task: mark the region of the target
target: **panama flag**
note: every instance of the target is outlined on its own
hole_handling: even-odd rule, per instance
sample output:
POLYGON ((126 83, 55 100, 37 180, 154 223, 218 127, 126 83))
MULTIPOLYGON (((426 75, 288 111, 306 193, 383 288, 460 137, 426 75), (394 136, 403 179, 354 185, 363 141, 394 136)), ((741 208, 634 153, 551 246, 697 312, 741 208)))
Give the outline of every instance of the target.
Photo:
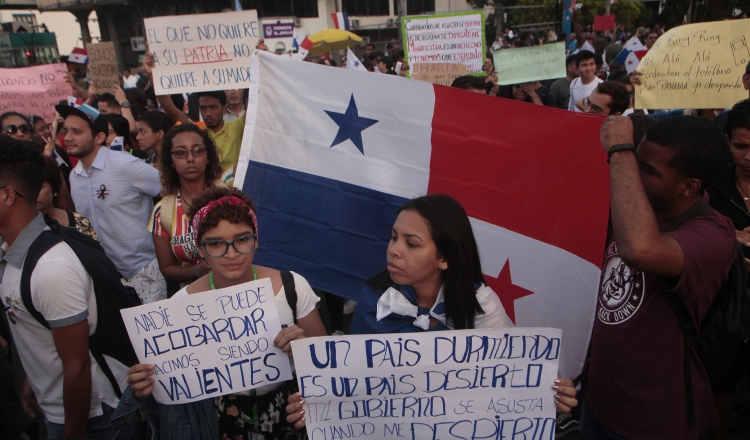
POLYGON ((68 58, 68 62, 82 64, 88 64, 88 57, 86 49, 75 47, 72 51, 68 58))
POLYGON ((309 52, 312 48, 314 44, 309 38, 305 37, 303 41, 300 43, 297 54, 293 59, 304 60, 307 56, 309 52))
POLYGON ((649 51, 637 37, 632 37, 625 45, 622 50, 614 60, 624 66, 627 72, 631 73, 636 70, 641 60, 646 54, 649 51))
POLYGON ((352 70, 364 72, 369 72, 365 67, 352 51, 349 47, 347 50, 347 61, 346 68, 352 70))
POLYGON ((330 14, 333 18, 334 26, 336 29, 350 30, 350 24, 348 14, 345 12, 335 12, 330 14))
POLYGON ((467 91, 394 76, 360 74, 310 63, 298 63, 262 51, 252 59, 249 107, 235 184, 256 201, 260 231, 258 264, 298 271, 315 287, 356 300, 365 280, 386 267, 386 249, 398 208, 409 199, 431 193, 445 193, 457 199, 468 212, 479 247, 484 275, 516 325, 564 329, 560 375, 575 378, 582 366, 593 322, 608 217, 609 185, 606 157, 599 144, 599 129, 603 118, 471 93, 467 91))

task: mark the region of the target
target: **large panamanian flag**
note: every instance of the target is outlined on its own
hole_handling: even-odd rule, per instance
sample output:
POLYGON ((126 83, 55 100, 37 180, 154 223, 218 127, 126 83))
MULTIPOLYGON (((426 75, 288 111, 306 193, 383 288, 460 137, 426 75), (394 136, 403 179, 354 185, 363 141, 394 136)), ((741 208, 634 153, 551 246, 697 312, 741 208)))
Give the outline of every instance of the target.
POLYGON ((250 99, 236 182, 257 204, 260 228, 258 263, 299 272, 318 288, 356 299, 364 280, 385 267, 387 245, 398 208, 408 199, 430 193, 446 193, 460 201, 470 216, 480 251, 484 275, 516 325, 563 328, 563 349, 560 375, 574 378, 581 369, 592 326, 608 216, 608 167, 598 139, 602 118, 506 100, 396 76, 360 73, 297 61, 262 52, 252 60, 250 99))

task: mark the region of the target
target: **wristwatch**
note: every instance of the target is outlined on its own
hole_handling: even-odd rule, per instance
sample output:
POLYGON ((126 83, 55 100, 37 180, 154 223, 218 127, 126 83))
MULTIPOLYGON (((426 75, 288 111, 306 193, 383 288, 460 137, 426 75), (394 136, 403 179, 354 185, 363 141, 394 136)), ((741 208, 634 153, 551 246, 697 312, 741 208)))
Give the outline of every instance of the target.
POLYGON ((612 155, 613 154, 617 152, 626 151, 631 151, 635 154, 636 148, 633 144, 626 143, 624 144, 617 144, 611 147, 608 151, 608 158, 607 162, 609 163, 612 155))
POLYGON ((125 102, 120 103, 120 107, 123 108, 130 108, 131 106, 129 102, 125 101, 125 102))

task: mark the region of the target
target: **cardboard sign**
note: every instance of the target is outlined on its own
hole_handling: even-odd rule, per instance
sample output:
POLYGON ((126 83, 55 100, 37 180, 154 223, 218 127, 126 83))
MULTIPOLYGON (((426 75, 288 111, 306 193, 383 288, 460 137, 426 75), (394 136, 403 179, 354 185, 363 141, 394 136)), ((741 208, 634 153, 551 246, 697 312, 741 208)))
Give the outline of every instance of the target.
POLYGON ((565 42, 559 42, 540 46, 517 48, 500 50, 493 53, 495 69, 497 73, 498 84, 502 85, 515 84, 532 81, 566 77, 565 58, 565 42))
POLYGON ((159 95, 217 90, 250 88, 250 59, 261 35, 261 31, 255 9, 222 13, 185 15, 145 18, 145 22, 148 42, 155 59, 155 67, 153 72, 155 92, 159 95))
POLYGON ((747 99, 747 91, 743 88, 742 77, 750 58, 750 31, 750 19, 697 23, 676 27, 663 34, 649 51, 641 60, 637 71, 642 72, 642 85, 636 87, 635 108, 640 109, 728 108, 743 99, 747 99))
POLYGON ((560 329, 530 328, 504 328, 475 330, 314 338, 299 340, 292 343, 298 382, 305 403, 305 418, 309 439, 316 440, 343 438, 372 439, 397 438, 420 439, 512 439, 524 432, 535 439, 553 438, 555 430, 554 380, 557 374, 561 337, 560 329))
POLYGON ((594 17, 594 22, 593 27, 594 31, 610 31, 615 28, 616 18, 614 13, 609 15, 602 15, 594 17))
POLYGON ((185 403, 256 388, 292 379, 288 355, 272 344, 281 329, 270 278, 259 280, 225 288, 199 293, 122 310, 122 315, 132 343, 140 362, 155 365, 153 395, 158 402, 166 404, 185 403))
POLYGON ((467 70, 466 66, 462 64, 440 63, 417 63, 411 67, 411 77, 418 80, 430 82, 434 84, 438 84, 450 86, 455 79, 459 77, 467 74, 467 70))
POLYGON ((69 84, 65 81, 64 77, 67 72, 65 64, 49 64, 32 67, 7 69, 0 69, 0 113, 15 111, 27 115, 39 115, 49 123, 53 123, 56 113, 54 107, 61 100, 66 100, 72 92, 69 84))
POLYGON ((485 60, 485 45, 484 10, 467 12, 402 17, 401 21, 404 38, 404 49, 406 57, 410 66, 419 63, 459 63, 465 65, 470 74, 483 75, 482 67, 485 60))
POLYGON ((89 58, 89 66, 92 83, 97 89, 98 93, 114 93, 114 87, 120 85, 119 74, 115 49, 113 42, 102 42, 97 44, 87 43, 86 48, 89 58))

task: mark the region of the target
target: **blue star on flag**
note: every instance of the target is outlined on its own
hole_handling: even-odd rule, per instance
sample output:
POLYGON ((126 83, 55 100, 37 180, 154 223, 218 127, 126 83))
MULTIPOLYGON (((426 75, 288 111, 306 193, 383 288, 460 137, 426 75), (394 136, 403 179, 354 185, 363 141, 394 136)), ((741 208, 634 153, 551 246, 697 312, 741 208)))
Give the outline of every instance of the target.
POLYGON ((348 107, 344 113, 338 113, 326 110, 325 111, 329 116, 339 127, 337 134, 330 147, 335 146, 347 140, 351 140, 360 152, 364 155, 361 132, 380 121, 374 119, 359 117, 358 112, 354 98, 352 93, 348 107))
POLYGON ((354 61, 354 65, 355 67, 359 67, 360 63, 358 60, 356 61, 354 61))

